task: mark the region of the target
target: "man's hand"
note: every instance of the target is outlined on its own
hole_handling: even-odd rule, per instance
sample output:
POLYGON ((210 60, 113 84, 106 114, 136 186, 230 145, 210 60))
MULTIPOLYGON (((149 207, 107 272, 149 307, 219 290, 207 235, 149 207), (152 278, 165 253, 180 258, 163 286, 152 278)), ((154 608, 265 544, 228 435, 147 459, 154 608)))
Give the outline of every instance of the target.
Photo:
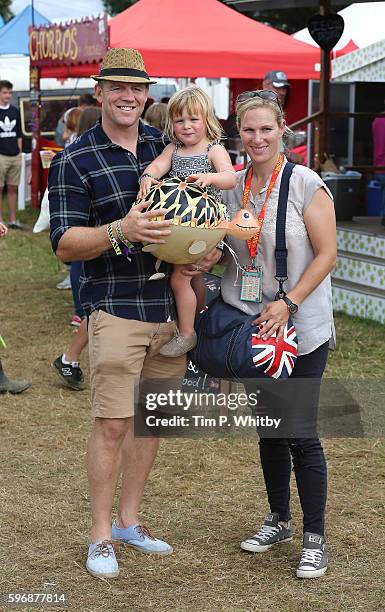
POLYGON ((8 228, 4 223, 0 222, 0 236, 5 236, 7 234, 8 230, 8 228))
POLYGON ((192 264, 186 264, 181 271, 184 275, 192 278, 201 274, 204 272, 207 272, 218 262, 222 255, 221 249, 215 248, 202 259, 192 264))
POLYGON ((260 314, 260 316, 251 323, 260 325, 263 324, 261 331, 256 336, 265 340, 272 336, 274 332, 277 332, 277 340, 283 337, 284 328, 289 318, 289 312, 286 304, 282 299, 269 303, 260 314))
POLYGON ((145 201, 133 206, 127 215, 122 219, 121 226, 122 231, 129 241, 134 242, 138 242, 157 243, 161 244, 165 243, 164 237, 171 234, 171 230, 169 229, 172 224, 172 220, 153 221, 154 218, 162 217, 168 212, 167 209, 159 209, 155 211, 148 211, 144 212, 148 205, 145 201))

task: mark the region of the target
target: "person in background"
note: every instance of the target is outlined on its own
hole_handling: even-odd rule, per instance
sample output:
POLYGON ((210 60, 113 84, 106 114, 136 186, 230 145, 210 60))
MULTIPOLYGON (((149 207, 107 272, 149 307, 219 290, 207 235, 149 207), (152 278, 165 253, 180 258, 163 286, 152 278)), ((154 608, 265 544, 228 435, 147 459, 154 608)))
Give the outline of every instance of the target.
POLYGON ((78 107, 83 111, 85 108, 90 107, 97 107, 97 101, 95 97, 92 94, 88 93, 82 93, 79 98, 79 100, 78 107))
POLYGON ((9 220, 8 225, 9 229, 23 229, 22 224, 16 219, 17 207, 17 197, 21 171, 22 151, 22 139, 20 115, 19 110, 10 104, 12 94, 13 84, 6 80, 0 80, 0 222, 3 222, 3 191, 4 185, 7 185, 7 203, 9 220))
POLYGON ((97 123, 101 116, 102 110, 101 112, 101 107, 97 106, 89 107, 84 109, 81 114, 79 118, 77 129, 77 133, 78 137, 79 137, 94 126, 97 123))
MULTIPOLYGON (((80 285, 80 278, 83 271, 83 262, 77 261, 71 263, 71 286, 75 308, 75 313, 71 321, 72 325, 78 324, 78 330, 67 350, 55 359, 52 366, 66 386, 74 390, 84 390, 84 376, 79 363, 81 354, 88 342, 87 325, 87 319, 80 301, 79 293, 80 285)), ((95 125, 98 120, 101 116, 101 107, 91 106, 84 109, 80 116, 77 129, 78 138, 95 125)))
MULTIPOLYGON (((82 110, 88 107, 93 107, 97 106, 97 102, 93 95, 89 93, 82 93, 79 98, 78 107, 82 110)), ((55 141, 58 146, 64 147, 65 142, 63 138, 63 133, 65 129, 64 118, 64 112, 59 119, 55 131, 55 141)))
MULTIPOLYGON (((5 393, 18 394, 24 391, 30 387, 32 383, 28 381, 21 380, 17 381, 9 379, 4 372, 1 360, 0 361, 0 393, 5 393)), ((0 222, 0 237, 7 235, 8 229, 4 223, 0 222)), ((4 340, 0 337, 5 347, 4 340)))
POLYGON ((2 362, 0 358, 0 394, 6 393, 17 394, 21 393, 29 388, 33 384, 29 381, 19 380, 12 380, 7 377, 3 369, 2 362))
POLYGON ((267 90, 274 91, 277 95, 280 103, 283 109, 287 105, 290 87, 290 84, 287 77, 286 73, 280 70, 272 70, 265 74, 262 85, 262 90, 267 90))
MULTIPOLYGON (((63 135, 64 147, 66 147, 76 140, 77 136, 78 123, 82 113, 81 107, 72 107, 65 112, 63 116, 64 128, 63 135)), ((66 277, 56 285, 57 289, 61 290, 72 289, 72 279, 73 275, 71 273, 72 266, 67 265, 68 272, 66 277)), ((80 316, 77 310, 83 310, 79 307, 76 296, 74 300, 75 310, 75 314, 71 320, 71 324, 75 326, 80 325, 80 316)))
POLYGON ((150 106, 145 113, 144 117, 144 121, 149 125, 158 129, 163 132, 165 128, 167 116, 167 104, 159 102, 161 103, 155 103, 150 106))
MULTIPOLYGON (((373 156, 373 166, 385 166, 385 112, 384 116, 375 118, 372 123, 373 156)), ((377 170, 374 175, 374 179, 380 184, 382 192, 382 212, 383 216, 380 224, 385 227, 385 170, 377 170)), ((385 106, 385 99, 384 104, 385 106)))
POLYGON ((67 110, 64 114, 64 120, 65 128, 63 133, 64 145, 66 147, 76 140, 77 136, 77 128, 79 119, 83 111, 78 107, 74 107, 67 110))
MULTIPOLYGON (((262 82, 262 89, 272 91, 276 93, 283 109, 287 103, 289 90, 290 85, 287 76, 285 72, 277 70, 273 70, 266 73, 262 82)), ((225 122, 224 129, 228 137, 232 139, 239 138, 239 134, 236 119, 236 113, 235 111, 229 115, 229 116, 225 122)))
POLYGON ((154 98, 150 97, 148 97, 145 103, 145 105, 142 114, 142 118, 143 120, 144 116, 151 105, 153 105, 155 101, 154 98))

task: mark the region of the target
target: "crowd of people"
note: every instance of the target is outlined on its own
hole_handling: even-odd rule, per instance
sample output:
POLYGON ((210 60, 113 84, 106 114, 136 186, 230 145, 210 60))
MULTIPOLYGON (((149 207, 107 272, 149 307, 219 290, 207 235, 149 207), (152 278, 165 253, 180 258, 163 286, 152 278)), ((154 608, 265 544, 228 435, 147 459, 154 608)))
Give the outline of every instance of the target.
MULTIPOLYGON (((174 548, 140 523, 139 512, 146 482, 158 451, 158 437, 135 437, 134 420, 138 384, 147 379, 182 380, 186 367, 186 353, 196 345, 194 320, 202 288, 202 275, 220 261, 226 268, 220 285, 223 302, 255 318, 254 324, 261 326, 258 337, 281 339, 291 316, 298 338, 298 355, 291 377, 310 382, 310 391, 304 398, 295 396, 281 400, 283 412, 302 401, 306 413, 317 413, 321 380, 327 361, 329 349, 335 346, 330 273, 336 262, 336 226, 332 194, 317 173, 300 164, 293 166, 288 188, 286 222, 287 275, 277 287, 276 262, 276 231, 281 182, 288 161, 283 143, 288 129, 283 114, 290 88, 286 73, 272 70, 265 76, 262 89, 240 93, 234 114, 225 126, 228 134, 239 137, 250 162, 245 169, 235 172, 226 148, 221 144, 222 131, 209 96, 195 85, 175 93, 169 101, 148 105, 149 85, 154 82, 148 75, 140 52, 132 49, 111 49, 105 56, 95 80, 95 95, 81 99, 78 107, 68 109, 59 120, 55 136, 64 149, 52 159, 49 175, 50 237, 55 255, 68 266, 74 306, 72 321, 79 328, 72 341, 52 363, 59 376, 73 390, 85 389, 79 356, 89 342, 93 426, 87 446, 87 470, 91 507, 91 531, 85 568, 97 578, 114 578, 120 573, 113 542, 123 543, 145 553, 170 555, 174 548), (162 264, 162 274, 154 281, 154 256, 142 250, 143 243, 162 244, 170 233, 171 221, 165 219, 167 209, 149 210, 142 198, 167 174, 203 188, 224 204, 230 218, 245 208, 259 220, 254 241, 248 242, 229 237, 194 264, 176 265, 162 264), (238 283, 239 272, 259 272, 260 297, 244 301, 238 283), (117 481, 121 473, 121 488, 115 521, 111 519, 117 481)), ((270 436, 259 427, 259 450, 269 509, 260 528, 240 543, 241 549, 253 553, 263 553, 275 545, 291 541, 290 478, 293 465, 303 516, 303 545, 296 574, 300 579, 324 576, 328 566, 325 533, 325 511, 327 495, 327 469, 322 445, 316 434, 308 437, 270 436)), ((31 383, 8 380, 0 364, 0 391, 23 392, 31 383)), ((268 409, 278 401, 265 393, 263 398, 268 409)), ((7 102, 0 83, 0 113, 7 102)), ((12 188, 13 166, 4 179, 12 188)), ((0 236, 5 236, 8 227, 0 222, 0 236)))

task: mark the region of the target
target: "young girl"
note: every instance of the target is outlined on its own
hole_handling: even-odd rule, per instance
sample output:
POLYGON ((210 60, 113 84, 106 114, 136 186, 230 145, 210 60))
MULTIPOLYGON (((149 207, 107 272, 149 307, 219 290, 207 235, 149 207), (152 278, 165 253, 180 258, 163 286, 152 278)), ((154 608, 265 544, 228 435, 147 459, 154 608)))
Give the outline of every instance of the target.
MULTIPOLYGON (((172 96, 168 104, 168 113, 165 131, 172 142, 164 150, 161 155, 152 162, 140 178, 140 189, 138 197, 144 197, 149 191, 151 186, 167 173, 192 182, 204 188, 219 201, 221 197, 221 189, 232 189, 236 184, 236 174, 233 169, 229 155, 225 149, 219 142, 223 130, 215 116, 211 100, 203 90, 194 85, 181 90, 172 96)), ((197 277, 192 280, 182 273, 183 265, 175 265, 170 281, 175 297, 178 314, 179 333, 161 349, 160 354, 173 357, 184 354, 196 345, 196 334, 194 330, 194 323, 197 301, 195 291, 199 288, 197 277)))

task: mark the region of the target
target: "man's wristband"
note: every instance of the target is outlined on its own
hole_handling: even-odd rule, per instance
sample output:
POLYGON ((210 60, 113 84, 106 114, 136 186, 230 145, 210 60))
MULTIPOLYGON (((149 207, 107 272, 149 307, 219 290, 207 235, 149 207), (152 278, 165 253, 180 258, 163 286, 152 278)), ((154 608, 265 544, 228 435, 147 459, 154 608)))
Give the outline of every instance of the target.
POLYGON ((149 173, 144 173, 138 178, 139 184, 140 184, 142 180, 146 178, 150 178, 155 180, 159 180, 158 178, 153 175, 149 173))
POLYGON ((134 246, 127 238, 124 234, 121 225, 122 220, 120 219, 115 222, 115 227, 116 233, 118 240, 128 248, 133 248, 134 246))
POLYGON ((108 237, 112 247, 117 255, 121 255, 123 253, 122 252, 117 241, 114 236, 112 227, 112 223, 107 224, 107 231, 108 237))

